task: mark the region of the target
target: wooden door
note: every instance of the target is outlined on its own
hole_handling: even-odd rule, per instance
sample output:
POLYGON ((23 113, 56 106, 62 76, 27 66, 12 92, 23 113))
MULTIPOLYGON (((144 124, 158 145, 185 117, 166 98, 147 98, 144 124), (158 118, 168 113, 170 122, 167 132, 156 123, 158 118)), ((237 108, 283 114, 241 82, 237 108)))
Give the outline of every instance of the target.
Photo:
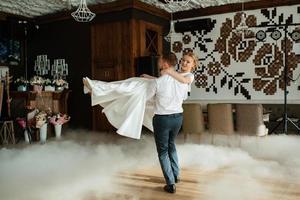
MULTIPOLYGON (((130 19, 130 20, 102 23, 92 25, 91 35, 92 61, 92 78, 97 80, 110 81, 122 80, 131 77, 135 76, 135 59, 140 56, 157 55, 162 53, 162 26, 157 25, 140 20, 130 19)), ((101 113, 102 109, 99 105, 93 108, 93 129, 96 131, 111 131, 115 130, 110 124, 104 115, 101 113)))
MULTIPOLYGON (((114 22, 94 24, 92 27, 91 35, 92 59, 92 78, 96 80, 109 81, 114 81, 124 79, 131 76, 131 67, 132 69, 130 58, 131 50, 130 31, 130 21, 122 21, 118 22, 114 22)), ((115 130, 110 124, 102 112, 102 108, 99 106, 95 106, 93 109, 93 129, 96 131, 113 131, 115 130)))

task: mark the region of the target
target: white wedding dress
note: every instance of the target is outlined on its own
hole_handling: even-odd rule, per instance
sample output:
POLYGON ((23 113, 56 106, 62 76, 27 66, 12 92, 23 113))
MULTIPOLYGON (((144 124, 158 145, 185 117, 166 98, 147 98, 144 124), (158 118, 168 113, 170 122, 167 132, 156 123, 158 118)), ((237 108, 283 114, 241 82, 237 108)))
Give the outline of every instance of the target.
MULTIPOLYGON (((91 106, 98 105, 103 107, 102 111, 106 116, 109 122, 117 129, 117 133, 121 135, 136 139, 140 139, 142 127, 143 125, 153 132, 152 122, 152 118, 154 114, 154 103, 153 98, 147 101, 147 92, 150 85, 154 79, 139 78, 135 77, 120 81, 111 82, 107 82, 88 79, 90 78, 85 78, 92 90, 91 101, 91 106)), ((87 93, 88 89, 84 86, 84 92, 87 93)))

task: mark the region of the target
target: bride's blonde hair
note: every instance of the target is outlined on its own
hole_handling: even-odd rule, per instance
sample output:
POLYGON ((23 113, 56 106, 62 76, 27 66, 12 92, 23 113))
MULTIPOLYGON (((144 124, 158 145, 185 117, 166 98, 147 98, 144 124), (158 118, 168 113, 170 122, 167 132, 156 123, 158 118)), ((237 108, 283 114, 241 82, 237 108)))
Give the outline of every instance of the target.
POLYGON ((191 57, 194 61, 194 65, 192 69, 193 70, 195 70, 199 63, 198 61, 198 57, 192 52, 187 52, 183 54, 183 56, 187 56, 191 57))

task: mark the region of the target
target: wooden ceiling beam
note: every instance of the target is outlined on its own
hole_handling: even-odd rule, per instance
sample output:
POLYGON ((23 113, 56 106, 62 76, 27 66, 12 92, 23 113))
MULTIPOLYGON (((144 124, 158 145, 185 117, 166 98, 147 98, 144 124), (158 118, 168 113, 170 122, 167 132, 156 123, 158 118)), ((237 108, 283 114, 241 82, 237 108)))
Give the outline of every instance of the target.
MULTIPOLYGON (((227 13, 233 12, 237 12, 242 10, 242 3, 237 3, 233 4, 230 4, 219 6, 203 8, 189 10, 187 11, 183 11, 177 12, 173 14, 173 19, 177 20, 180 19, 191 18, 196 17, 213 15, 227 13)), ((260 1, 256 1, 248 2, 244 3, 244 10, 251 10, 267 8, 273 7, 284 6, 300 4, 299 0, 258 0, 260 1)))

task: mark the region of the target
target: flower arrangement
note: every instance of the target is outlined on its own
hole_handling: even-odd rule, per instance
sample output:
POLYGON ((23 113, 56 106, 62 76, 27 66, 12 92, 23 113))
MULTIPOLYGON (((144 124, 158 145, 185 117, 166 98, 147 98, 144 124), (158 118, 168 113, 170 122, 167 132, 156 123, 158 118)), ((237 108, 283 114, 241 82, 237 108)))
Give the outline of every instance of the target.
POLYGON ((20 117, 16 118, 16 120, 19 126, 23 129, 24 133, 24 136, 25 142, 30 143, 31 143, 32 139, 31 132, 30 128, 27 127, 27 122, 25 118, 18 118, 20 117))
POLYGON ((22 129, 25 129, 26 127, 26 119, 24 118, 17 118, 16 120, 19 125, 22 129))
POLYGON ((52 79, 46 78, 48 79, 44 79, 44 86, 54 86, 54 81, 50 80, 52 79))
POLYGON ((14 82, 15 85, 18 86, 25 86, 30 82, 23 77, 19 77, 21 78, 17 78, 14 82))
POLYGON ((53 81, 49 79, 45 79, 44 84, 44 90, 47 91, 55 91, 55 88, 54 81, 53 81))
POLYGON ((44 111, 42 111, 38 113, 35 117, 36 122, 35 127, 37 128, 41 128, 46 122, 47 124, 47 113, 44 111))
POLYGON ((70 120, 70 116, 66 115, 68 114, 63 114, 60 113, 56 114, 51 117, 50 116, 49 122, 54 125, 63 125, 63 124, 68 122, 70 120))
POLYGON ((30 83, 32 85, 37 85, 42 86, 44 83, 44 79, 42 77, 38 76, 35 76, 31 78, 30 83))
POLYGON ((57 79, 53 80, 53 82, 56 87, 58 87, 68 88, 68 82, 63 79, 57 79))

